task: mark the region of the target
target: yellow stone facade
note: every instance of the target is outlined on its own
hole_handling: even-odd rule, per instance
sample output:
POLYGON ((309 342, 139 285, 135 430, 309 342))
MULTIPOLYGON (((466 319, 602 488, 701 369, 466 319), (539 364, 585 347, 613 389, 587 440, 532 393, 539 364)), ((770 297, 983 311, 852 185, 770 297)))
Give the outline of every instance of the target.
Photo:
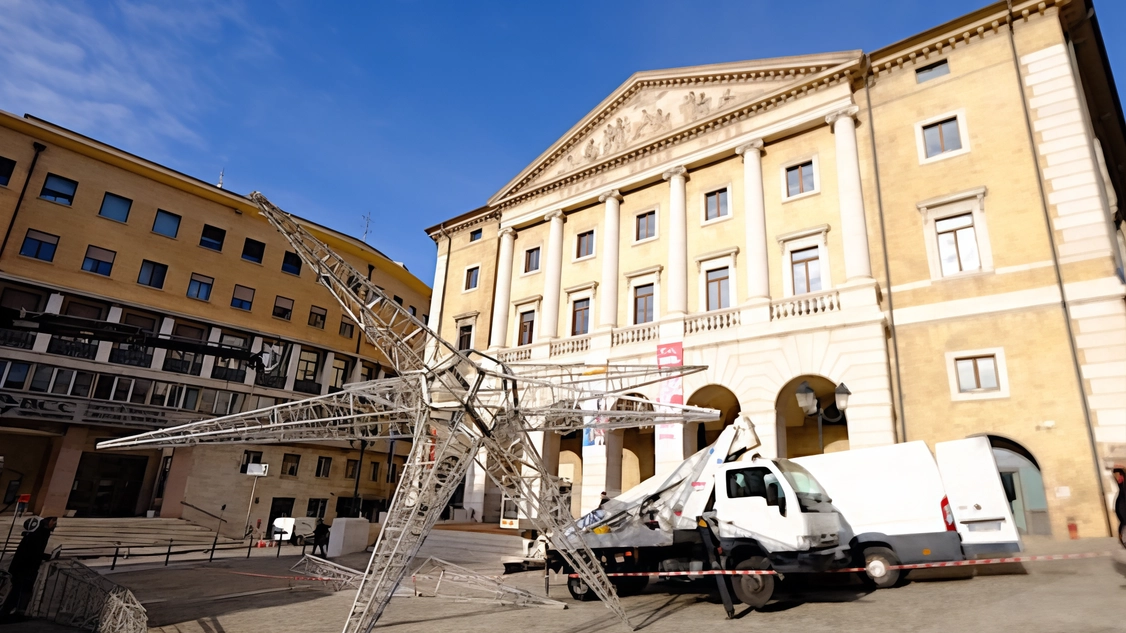
MULTIPOLYGON (((787 456, 921 439, 930 443, 976 435, 990 435, 1023 531, 1064 537, 1073 523, 1085 537, 1108 534, 1109 468, 1126 461, 1126 324, 1123 219, 1116 197, 1125 183, 1126 133, 1089 2, 1000 2, 877 51, 853 51, 636 73, 480 208, 427 229, 439 248, 430 323, 449 339, 471 327, 473 347, 509 362, 655 363, 658 345, 682 345, 684 363, 708 368, 683 380, 683 399, 753 422, 765 453, 787 456), (793 397, 801 382, 811 384, 826 415, 819 444, 816 419, 803 416, 793 397), (802 293, 793 266, 814 249, 822 290, 802 293), (728 301, 708 306, 707 272, 726 270, 728 301), (654 320, 639 323, 634 312, 637 289, 654 285, 654 320), (706 217, 706 195, 726 191, 728 214, 715 219, 706 217), (809 163, 814 179, 791 192, 786 169, 809 163), (656 236, 636 240, 637 215, 655 211, 656 236), (589 300, 589 330, 575 333, 572 323, 576 301, 589 300), (833 407, 833 390, 845 383, 852 394, 844 417, 833 407), (595 231, 593 257, 577 259, 578 234, 595 231), (540 248, 540 270, 524 272, 525 250, 540 248), (524 313, 533 320, 531 344, 518 344, 524 313), (465 292, 466 270, 479 267, 478 288, 465 292), (980 373, 961 379, 957 371, 976 357, 980 373), (972 231, 946 236, 952 221, 973 223, 972 231), (940 152, 926 149, 942 133, 940 152)), ((647 429, 585 446, 579 437, 544 442, 574 480, 573 513, 596 507, 600 491, 615 493, 653 472, 663 472, 719 432, 715 425, 667 435, 647 429)), ((471 476, 466 499, 492 520, 490 485, 471 476)), ((657 401, 656 387, 641 394, 657 401)))

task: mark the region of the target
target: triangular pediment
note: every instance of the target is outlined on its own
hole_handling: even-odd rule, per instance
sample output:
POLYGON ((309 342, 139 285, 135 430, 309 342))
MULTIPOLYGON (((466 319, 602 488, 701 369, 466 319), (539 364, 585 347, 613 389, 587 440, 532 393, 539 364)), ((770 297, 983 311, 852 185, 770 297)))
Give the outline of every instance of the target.
POLYGON ((724 114, 793 84, 800 83, 817 74, 858 59, 860 51, 843 52, 746 61, 636 73, 624 83, 492 198, 490 204, 536 188, 656 141, 674 132, 724 114))

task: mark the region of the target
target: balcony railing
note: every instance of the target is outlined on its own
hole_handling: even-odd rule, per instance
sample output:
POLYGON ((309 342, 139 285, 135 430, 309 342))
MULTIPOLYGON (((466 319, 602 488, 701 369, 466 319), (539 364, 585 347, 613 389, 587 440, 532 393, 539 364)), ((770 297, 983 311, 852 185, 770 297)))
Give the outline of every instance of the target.
POLYGON ((321 384, 311 380, 295 380, 294 385, 294 391, 310 394, 317 395, 321 394, 321 384))
POLYGON ((499 353, 497 358, 502 362, 518 362, 528 360, 531 358, 531 348, 523 347, 499 353))
POLYGON ((76 358, 89 359, 95 359, 98 347, 98 342, 85 339, 75 339, 58 336, 52 336, 49 342, 47 350, 48 353, 76 358))
POLYGON ((771 321, 820 314, 841 310, 839 294, 836 290, 813 294, 805 294, 774 302, 771 305, 771 321))
POLYGON ((659 340, 659 326, 655 323, 647 323, 613 331, 612 336, 611 345, 615 346, 659 340))
POLYGON ((553 357, 575 353, 585 352, 590 349, 590 335, 575 337, 557 341, 553 341, 550 345, 550 356, 553 357))
POLYGON ((35 339, 35 333, 8 329, 4 328, 0 328, 0 346, 10 347, 24 349, 32 349, 35 339))
POLYGON ((701 315, 688 317, 684 324, 685 335, 721 330, 738 326, 740 321, 741 308, 727 308, 727 309, 712 311, 701 315))
POLYGON ((245 382, 246 374, 246 369, 224 367, 216 364, 212 369, 211 376, 214 379, 240 383, 245 382))
POLYGON ((200 375, 202 367, 202 356, 198 355, 189 355, 184 358, 180 358, 166 357, 163 366, 163 370, 166 371, 190 375, 200 375))
POLYGON ((116 347, 111 349, 109 360, 111 363, 141 367, 147 368, 151 366, 153 354, 152 353, 152 348, 145 348, 134 345, 130 345, 126 347, 116 347))

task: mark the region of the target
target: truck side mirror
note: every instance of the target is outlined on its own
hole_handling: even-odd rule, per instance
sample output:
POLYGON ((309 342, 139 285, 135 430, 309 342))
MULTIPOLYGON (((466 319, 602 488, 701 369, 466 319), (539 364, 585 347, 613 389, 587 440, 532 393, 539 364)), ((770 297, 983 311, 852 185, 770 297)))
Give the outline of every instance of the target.
POLYGON ((776 483, 769 483, 766 487, 766 495, 767 505, 772 506, 777 506, 782 516, 786 516, 786 498, 780 494, 780 486, 776 483))

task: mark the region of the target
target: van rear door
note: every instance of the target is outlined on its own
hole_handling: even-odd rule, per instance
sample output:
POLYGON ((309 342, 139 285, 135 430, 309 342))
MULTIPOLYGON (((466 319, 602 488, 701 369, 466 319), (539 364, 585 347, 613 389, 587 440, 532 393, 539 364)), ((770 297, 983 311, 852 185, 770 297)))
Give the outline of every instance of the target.
POLYGON ((1019 552, 1023 548, 992 450, 987 438, 976 437, 960 440, 936 443, 935 448, 936 460, 955 519, 956 528, 961 537, 964 552, 969 557, 991 554, 1019 552))

